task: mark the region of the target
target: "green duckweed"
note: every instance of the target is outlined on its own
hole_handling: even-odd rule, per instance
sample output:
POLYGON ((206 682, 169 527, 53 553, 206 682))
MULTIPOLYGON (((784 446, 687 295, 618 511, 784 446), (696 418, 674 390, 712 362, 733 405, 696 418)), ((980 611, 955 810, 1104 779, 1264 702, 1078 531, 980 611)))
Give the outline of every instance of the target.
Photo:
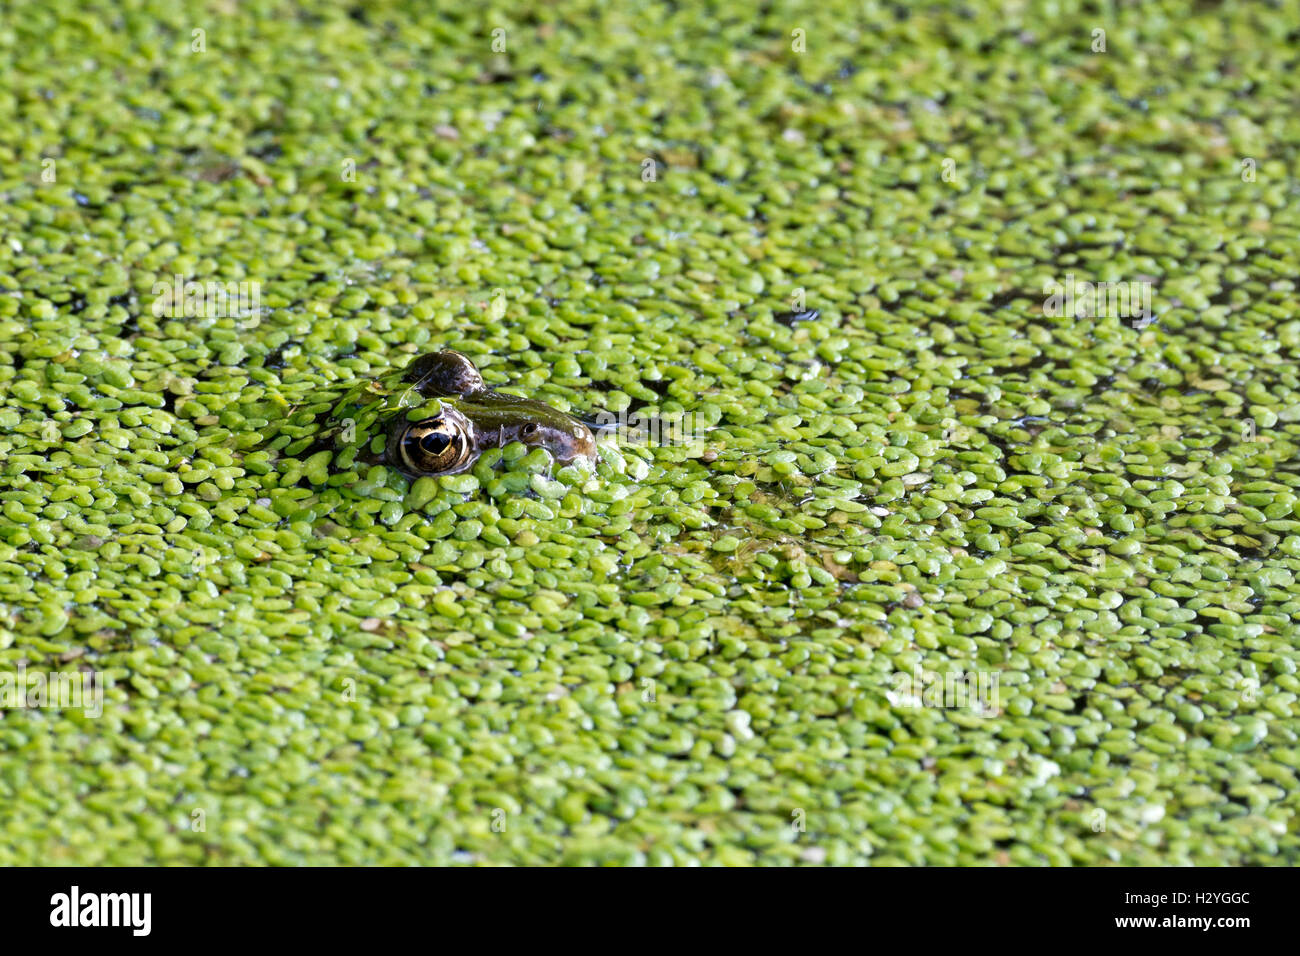
POLYGON ((1294 863, 1298 860, 1300 424, 1295 6, 1196 5, 1171 0, 1092 12, 974 2, 957 12, 841 3, 630 11, 567 2, 540 6, 241 2, 212 17, 148 0, 125 19, 115 4, 22 1, 0 29, 11 62, 0 104, 0 674, 96 675, 103 709, 0 699, 1 864, 78 864, 1142 865, 1294 863), (468 473, 412 481, 377 463, 380 414, 427 409, 366 404, 366 382, 439 347, 466 351, 489 383, 579 414, 639 415, 643 427, 606 440, 594 472, 515 445, 487 453, 468 473), (1073 279, 1150 292, 1150 315, 1062 312, 1047 290, 1073 279), (321 417, 351 409, 355 442, 319 448, 321 417))

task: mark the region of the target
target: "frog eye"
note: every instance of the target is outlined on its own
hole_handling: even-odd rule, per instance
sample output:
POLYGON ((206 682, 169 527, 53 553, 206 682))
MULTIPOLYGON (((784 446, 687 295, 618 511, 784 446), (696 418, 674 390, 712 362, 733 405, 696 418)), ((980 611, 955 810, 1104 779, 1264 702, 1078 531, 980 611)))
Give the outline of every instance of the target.
POLYGON ((471 452, 471 444, 462 423, 445 417, 439 417, 410 425, 405 429, 398 443, 398 453, 403 467, 411 473, 419 475, 445 472, 464 464, 471 452))
POLYGON ((528 423, 522 428, 522 437, 530 437, 538 432, 538 426, 534 423, 528 423))

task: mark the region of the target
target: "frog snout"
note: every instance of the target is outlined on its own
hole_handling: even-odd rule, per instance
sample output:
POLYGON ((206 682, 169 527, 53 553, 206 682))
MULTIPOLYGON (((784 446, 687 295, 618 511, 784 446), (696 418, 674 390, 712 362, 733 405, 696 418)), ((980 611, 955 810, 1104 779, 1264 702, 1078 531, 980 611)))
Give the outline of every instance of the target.
POLYGON ((574 453, 572 457, 584 457, 595 463, 597 456, 596 441, 593 433, 587 426, 578 422, 574 422, 572 445, 574 453))
POLYGON ((577 421, 573 421, 564 426, 552 425, 538 427, 522 436, 526 444, 547 447, 559 464, 568 464, 579 458, 585 458, 594 464, 597 456, 595 437, 589 428, 577 421))

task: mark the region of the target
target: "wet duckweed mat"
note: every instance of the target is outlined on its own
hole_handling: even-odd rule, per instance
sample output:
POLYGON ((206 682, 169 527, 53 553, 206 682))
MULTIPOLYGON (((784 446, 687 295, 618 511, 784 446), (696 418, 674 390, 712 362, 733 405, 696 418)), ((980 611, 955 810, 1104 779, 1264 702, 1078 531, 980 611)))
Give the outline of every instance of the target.
POLYGON ((1300 354, 1298 4, 1068 3, 544 4, 39 2, 10 4, 0 32, 0 863, 1227 864, 1297 862, 1300 354), (305 442, 337 396, 438 347, 462 350, 494 384, 569 410, 649 418, 682 440, 614 435, 593 472, 508 446, 461 475, 415 481, 305 442))

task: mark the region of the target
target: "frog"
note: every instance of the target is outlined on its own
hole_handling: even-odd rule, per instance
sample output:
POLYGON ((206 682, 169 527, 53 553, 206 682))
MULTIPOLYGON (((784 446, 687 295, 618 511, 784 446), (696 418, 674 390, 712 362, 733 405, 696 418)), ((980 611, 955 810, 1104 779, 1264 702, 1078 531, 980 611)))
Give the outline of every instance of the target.
POLYGON ((412 480, 427 476, 452 475, 472 469, 485 451, 518 441, 528 448, 545 448, 559 465, 582 464, 593 468, 598 460, 596 436, 600 424, 579 419, 541 401, 504 393, 488 386, 473 361, 458 351, 446 349, 421 355, 405 367, 352 387, 340 401, 313 408, 325 410, 316 417, 320 425, 312 436, 289 445, 286 452, 304 457, 326 450, 334 452, 335 467, 348 467, 354 462, 389 466, 412 480))
POLYGON ((503 393, 487 386, 475 364, 460 352, 445 350, 420 356, 404 370, 401 380, 422 397, 440 399, 441 413, 415 422, 399 421, 390 428, 385 450, 386 463, 413 477, 438 474, 453 474, 472 468, 484 451, 518 441, 528 447, 544 447, 560 466, 580 461, 593 466, 597 457, 595 436, 589 425, 541 401, 503 393))

